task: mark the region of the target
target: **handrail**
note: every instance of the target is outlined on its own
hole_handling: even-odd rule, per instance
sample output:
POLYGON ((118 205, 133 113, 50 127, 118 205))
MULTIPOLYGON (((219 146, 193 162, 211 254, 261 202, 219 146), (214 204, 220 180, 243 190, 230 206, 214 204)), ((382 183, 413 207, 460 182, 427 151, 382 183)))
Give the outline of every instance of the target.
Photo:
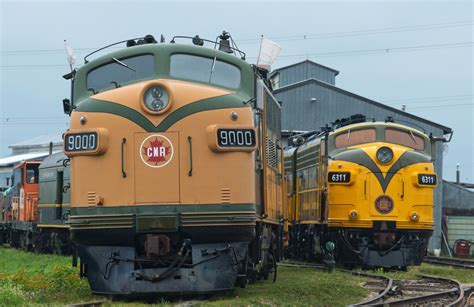
POLYGON ((189 151, 190 157, 190 168, 188 174, 189 177, 193 176, 192 175, 193 169, 193 165, 192 148, 192 137, 190 136, 188 136, 189 149, 190 153, 189 151))
POLYGON ((127 176, 126 172, 125 171, 125 162, 124 153, 126 141, 126 138, 124 138, 122 139, 121 150, 121 169, 123 178, 126 178, 127 176))

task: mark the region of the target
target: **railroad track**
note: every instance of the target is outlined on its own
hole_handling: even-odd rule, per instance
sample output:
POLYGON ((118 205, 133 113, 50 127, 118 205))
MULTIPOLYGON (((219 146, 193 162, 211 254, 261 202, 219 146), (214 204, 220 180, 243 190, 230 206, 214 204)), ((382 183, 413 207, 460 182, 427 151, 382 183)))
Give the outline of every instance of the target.
MULTIPOLYGON (((368 277, 373 279, 377 279, 386 284, 384 288, 379 292, 379 294, 364 301, 351 306, 373 305, 383 301, 383 299, 393 287, 393 279, 389 277, 382 275, 372 274, 364 272, 341 269, 336 269, 339 271, 349 273, 353 275, 368 277)), ((283 263, 278 263, 278 266, 298 268, 311 268, 325 270, 328 268, 324 265, 311 263, 286 262, 285 262, 283 263)))
POLYGON ((472 260, 457 259, 449 258, 441 258, 429 256, 425 256, 427 257, 424 257, 423 262, 436 265, 444 265, 449 266, 466 269, 474 269, 474 261, 472 260))
POLYGON ((340 270, 342 271, 350 273, 354 275, 363 276, 379 280, 383 283, 385 283, 384 287, 379 291, 375 296, 353 305, 351 306, 376 305, 381 303, 383 304, 384 299, 389 293, 392 290, 394 282, 392 278, 382 275, 372 274, 363 272, 346 270, 340 270))
MULTIPOLYGON (((416 306, 420 305, 439 306, 457 306, 470 305, 474 303, 474 287, 463 287, 459 281, 452 279, 435 276, 423 275, 416 275, 421 279, 417 280, 395 280, 387 276, 343 269, 336 270, 354 275, 368 277, 377 281, 373 282, 366 282, 365 286, 377 294, 361 302, 351 305, 352 306, 416 306)), ((277 264, 280 266, 299 268, 311 268, 325 270, 327 266, 310 263, 286 262, 277 264)))
MULTIPOLYGON (((434 276, 424 275, 417 275, 422 279, 418 280, 393 280, 385 276, 363 273, 357 274, 380 280, 376 283, 370 282, 366 283, 366 287, 370 288, 374 291, 379 293, 377 295, 364 301, 353 305, 354 306, 362 306, 366 305, 375 306, 404 306, 411 305, 460 306, 464 305, 467 301, 473 289, 469 288, 464 289, 462 285, 456 280, 434 276)), ((356 272, 350 272, 353 274, 356 272)))
POLYGON ((95 300, 97 301, 93 301, 77 303, 67 305, 67 307, 99 307, 106 303, 106 300, 95 300))
POLYGON ((308 263, 289 262, 280 262, 276 264, 278 265, 277 266, 283 267, 302 268, 311 268, 325 270, 328 268, 326 266, 322 264, 308 263))

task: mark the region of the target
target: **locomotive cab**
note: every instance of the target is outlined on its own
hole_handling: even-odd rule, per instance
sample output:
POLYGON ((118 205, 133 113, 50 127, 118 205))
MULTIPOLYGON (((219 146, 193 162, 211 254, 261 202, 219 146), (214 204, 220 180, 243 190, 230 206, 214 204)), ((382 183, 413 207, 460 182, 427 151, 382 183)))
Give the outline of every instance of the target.
POLYGON ((38 193, 39 166, 42 162, 38 161, 25 161, 27 162, 22 162, 14 167, 13 184, 14 190, 17 192, 11 196, 13 220, 22 221, 36 221, 37 217, 38 193))

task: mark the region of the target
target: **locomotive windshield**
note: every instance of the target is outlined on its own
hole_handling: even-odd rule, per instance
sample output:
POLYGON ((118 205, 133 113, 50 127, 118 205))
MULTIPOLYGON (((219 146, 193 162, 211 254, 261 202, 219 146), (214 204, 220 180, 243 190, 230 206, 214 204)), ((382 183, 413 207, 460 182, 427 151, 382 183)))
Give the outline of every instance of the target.
POLYGON ((170 75, 174 77, 213 84, 233 88, 239 88, 241 83, 241 73, 239 68, 228 63, 218 60, 215 58, 210 58, 187 54, 172 54, 170 61, 170 75))
POLYGON ((88 89, 94 92, 98 92, 107 89, 113 88, 122 84, 137 80, 149 78, 155 74, 155 63, 154 56, 148 54, 146 55, 142 55, 121 59, 111 58, 112 62, 109 63, 94 69, 89 72, 87 76, 87 89, 88 89))
POLYGON ((370 129, 366 129, 352 130, 350 129, 336 136, 335 140, 335 144, 336 148, 344 148, 355 145, 366 143, 375 142, 376 140, 376 130, 372 128, 368 128, 370 129))
POLYGON ((415 149, 420 151, 424 150, 425 146, 425 142, 423 138, 415 134, 410 131, 406 131, 395 129, 387 128, 385 131, 385 138, 386 142, 397 144, 415 149))

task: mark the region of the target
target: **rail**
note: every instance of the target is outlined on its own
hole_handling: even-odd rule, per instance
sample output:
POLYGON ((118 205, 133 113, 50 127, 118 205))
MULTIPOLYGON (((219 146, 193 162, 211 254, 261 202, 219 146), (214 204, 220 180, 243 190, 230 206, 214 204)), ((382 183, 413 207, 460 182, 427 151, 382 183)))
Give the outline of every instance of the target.
POLYGON ((393 284, 393 279, 389 277, 381 275, 367 273, 358 271, 342 270, 341 271, 350 273, 354 275, 356 275, 377 279, 379 279, 386 282, 386 285, 383 291, 382 291, 377 295, 373 297, 352 305, 350 306, 354 306, 373 305, 382 302, 383 302, 385 296, 392 290, 393 284))
POLYGON ((429 256, 425 256, 427 257, 424 257, 423 262, 436 265, 441 265, 450 266, 458 268, 469 269, 474 269, 474 261, 472 260, 459 259, 443 258, 429 256))
POLYGON ((472 288, 466 288, 467 293, 459 281, 452 279, 435 276, 425 275, 416 275, 425 281, 421 282, 417 280, 393 280, 386 276, 370 274, 361 272, 342 270, 353 274, 386 280, 386 287, 377 295, 364 301, 351 305, 354 306, 361 306, 365 305, 376 306, 408 306, 429 305, 433 304, 447 306, 462 306, 466 301, 466 295, 472 291, 472 288))
POLYGON ((442 291, 438 291, 434 293, 426 294, 413 297, 399 299, 386 302, 383 306, 395 306, 418 305, 428 305, 434 303, 442 303, 442 305, 451 306, 461 306, 464 300, 464 290, 460 282, 456 280, 434 276, 426 275, 417 275, 422 278, 439 281, 455 285, 455 288, 450 289, 442 291), (454 301, 450 302, 452 295, 458 295, 454 301), (449 302, 442 301, 447 299, 449 302))

